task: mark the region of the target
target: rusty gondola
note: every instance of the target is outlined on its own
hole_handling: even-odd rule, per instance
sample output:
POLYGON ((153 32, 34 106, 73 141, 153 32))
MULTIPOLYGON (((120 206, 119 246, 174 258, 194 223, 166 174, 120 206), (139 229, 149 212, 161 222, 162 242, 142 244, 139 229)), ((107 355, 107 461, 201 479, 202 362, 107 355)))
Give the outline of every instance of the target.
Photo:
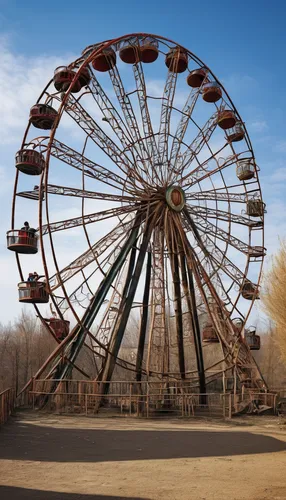
POLYGON ((256 328, 254 327, 248 327, 245 331, 245 338, 246 342, 251 350, 259 350, 261 345, 261 341, 260 336, 256 334, 256 328))

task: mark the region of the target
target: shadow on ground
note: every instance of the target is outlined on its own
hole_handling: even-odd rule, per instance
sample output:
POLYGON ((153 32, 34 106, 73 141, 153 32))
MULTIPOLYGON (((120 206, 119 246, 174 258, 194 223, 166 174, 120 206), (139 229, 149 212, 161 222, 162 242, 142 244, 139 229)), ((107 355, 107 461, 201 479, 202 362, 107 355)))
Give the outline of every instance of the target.
POLYGON ((142 498, 114 496, 96 495, 70 493, 66 493, 51 491, 44 491, 38 490, 6 486, 0 486, 0 496, 1 500, 149 500, 142 498))
POLYGON ((186 458, 243 455, 278 452, 286 449, 285 443, 270 436, 259 435, 241 431, 184 430, 127 430, 67 428, 58 428, 50 426, 41 426, 28 423, 15 419, 1 429, 0 459, 59 462, 99 462, 186 458))

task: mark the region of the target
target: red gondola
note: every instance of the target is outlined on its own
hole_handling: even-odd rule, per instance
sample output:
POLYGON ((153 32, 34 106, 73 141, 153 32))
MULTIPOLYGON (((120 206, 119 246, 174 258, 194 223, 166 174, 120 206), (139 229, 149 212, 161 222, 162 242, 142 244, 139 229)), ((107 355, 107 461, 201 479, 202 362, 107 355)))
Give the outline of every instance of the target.
POLYGON ((90 72, 88 68, 89 67, 86 67, 82 69, 79 76, 79 81, 81 85, 81 88, 86 86, 90 84, 91 78, 90 72))
POLYGON ((63 320, 56 318, 53 317, 48 320, 50 328, 52 329, 55 334, 56 338, 60 341, 64 340, 67 336, 69 334, 70 322, 66 320, 63 320))
POLYGON ((57 111, 49 105, 40 103, 33 106, 30 110, 30 122, 37 128, 47 130, 52 128, 57 117, 57 111))
POLYGON ((111 48, 106 48, 108 49, 103 49, 100 53, 96 55, 92 61, 92 65, 94 69, 100 72, 106 72, 111 69, 116 65, 116 55, 115 51, 111 48))
POLYGON ((127 41, 119 51, 119 55, 122 61, 128 64, 135 64, 140 61, 141 55, 141 51, 137 44, 133 44, 128 41, 127 41))
POLYGON ((36 254, 38 251, 38 236, 34 235, 28 231, 22 230, 11 230, 7 232, 7 248, 12 251, 23 254, 36 254))
POLYGON ((171 72, 177 73, 181 73, 185 71, 187 69, 188 65, 188 56, 187 52, 182 49, 178 47, 171 49, 166 56, 165 63, 168 68, 171 72))
MULTIPOLYGON (((67 90, 75 77, 76 73, 72 70, 65 66, 61 66, 57 68, 56 68, 54 72, 54 76, 53 81, 54 81, 54 85, 57 91, 64 92, 67 90)), ((79 80, 79 79, 72 85, 71 90, 71 92, 76 93, 80 91, 81 89, 81 84, 79 80)))
POLYGON ((197 69, 190 72, 187 78, 187 84, 192 87, 195 88, 199 88, 202 84, 206 77, 207 72, 205 69, 201 68, 199 69, 197 69))
POLYGON ((40 175, 43 171, 45 167, 45 159, 43 155, 39 152, 34 149, 21 149, 16 153, 15 160, 15 165, 18 170, 26 174, 31 175, 40 175))
POLYGON ((222 95, 222 91, 220 85, 215 82, 209 82, 203 85, 202 93, 202 97, 204 101, 210 103, 214 103, 221 99, 222 95))
POLYGON ((49 303, 49 295, 46 289, 46 285, 44 282, 36 281, 28 281, 26 282, 20 282, 18 285, 19 298, 19 302, 28 303, 35 303, 33 304, 42 303, 49 303))
POLYGON ((142 42, 140 45, 140 60, 144 63, 151 63, 156 61, 158 57, 159 53, 158 48, 158 42, 152 38, 148 37, 146 37, 142 42))
POLYGON ((231 110, 224 110, 218 113, 218 118, 217 120, 218 126, 224 130, 232 128, 236 123, 237 119, 234 112, 231 110))

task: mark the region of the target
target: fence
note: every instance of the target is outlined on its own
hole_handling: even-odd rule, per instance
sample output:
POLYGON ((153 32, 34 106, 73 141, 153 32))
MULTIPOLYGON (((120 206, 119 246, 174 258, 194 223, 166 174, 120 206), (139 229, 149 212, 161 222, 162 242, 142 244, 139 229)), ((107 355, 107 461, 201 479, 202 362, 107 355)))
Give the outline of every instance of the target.
POLYGON ((135 382, 117 381, 107 382, 64 380, 34 380, 28 395, 33 408, 45 406, 47 410, 63 413, 81 413, 87 415, 97 414, 100 408, 100 414, 113 414, 148 417, 177 416, 185 417, 206 416, 225 418, 230 418, 235 414, 251 412, 276 407, 276 393, 261 393, 257 391, 246 391, 240 394, 222 393, 214 393, 198 394, 188 382, 170 382, 164 384, 160 382, 135 382))
POLYGON ((8 419, 15 407, 15 390, 11 388, 4 390, 0 395, 0 425, 2 425, 7 422, 8 419))
MULTIPOLYGON (((139 395, 130 393, 130 395, 110 394, 103 397, 101 395, 77 393, 70 394, 57 392, 56 394, 52 394, 40 395, 41 401, 45 403, 45 409, 53 412, 66 413, 81 413, 87 415, 95 415, 100 411, 100 415, 112 415, 116 414, 124 416, 159 417, 166 416, 170 417, 174 416, 191 417, 199 416, 226 417, 231 416, 227 402, 220 394, 184 394, 171 399, 165 397, 164 400, 159 399, 155 400, 153 395, 139 395)), ((32 393, 34 403, 33 408, 37 407, 36 393, 32 393)))
MULTIPOLYGON (((79 413, 87 415, 97 414, 100 408, 100 414, 108 413, 113 414, 147 417, 178 416, 185 417, 206 416, 224 418, 228 418, 241 413, 259 413, 267 409, 276 411, 277 403, 285 393, 285 389, 273 392, 262 392, 251 390, 236 394, 228 393, 211 393, 201 394, 195 391, 189 382, 180 382, 176 381, 167 383, 157 382, 136 382, 118 381, 106 382, 67 380, 50 380, 32 380, 28 390, 23 392, 17 400, 17 406, 25 405, 34 409, 43 406, 48 410, 63 413, 79 413)), ((0 425, 6 422, 16 406, 15 393, 14 389, 10 388, 0 393, 0 425)))

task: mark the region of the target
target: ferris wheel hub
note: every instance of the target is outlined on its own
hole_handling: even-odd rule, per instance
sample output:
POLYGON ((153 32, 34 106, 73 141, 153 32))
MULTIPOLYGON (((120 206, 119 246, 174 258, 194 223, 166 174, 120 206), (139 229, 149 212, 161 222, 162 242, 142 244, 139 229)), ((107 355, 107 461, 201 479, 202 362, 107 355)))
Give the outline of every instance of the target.
POLYGON ((166 199, 167 203, 171 209, 177 212, 178 212, 182 211, 185 205, 185 196, 184 192, 181 187, 177 186, 169 186, 166 191, 166 199))

